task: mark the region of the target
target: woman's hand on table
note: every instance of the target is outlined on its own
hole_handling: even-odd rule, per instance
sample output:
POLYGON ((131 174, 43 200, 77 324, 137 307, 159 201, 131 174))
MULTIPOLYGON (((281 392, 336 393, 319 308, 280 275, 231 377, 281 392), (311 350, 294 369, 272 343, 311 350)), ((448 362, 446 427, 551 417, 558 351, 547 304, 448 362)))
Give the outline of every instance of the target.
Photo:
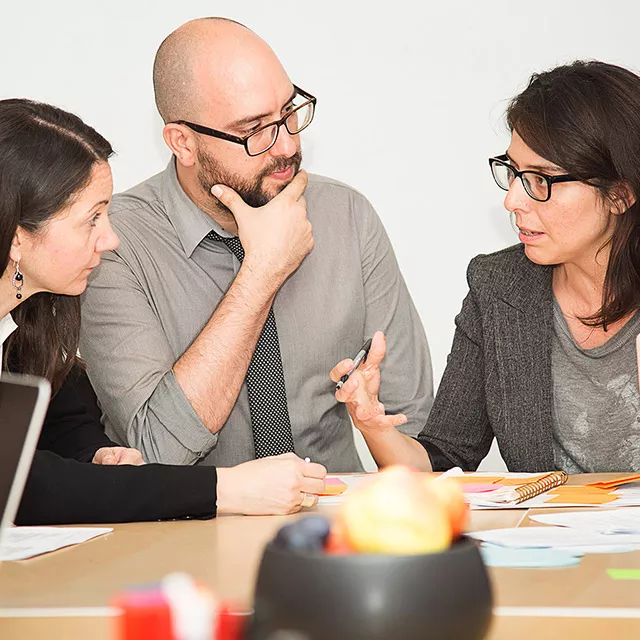
POLYGON ((305 507, 311 507, 317 503, 318 495, 324 490, 325 467, 317 463, 308 462, 291 453, 254 460, 231 467, 218 467, 217 472, 218 479, 217 490, 217 513, 230 513, 250 515, 281 515, 294 513, 305 507))

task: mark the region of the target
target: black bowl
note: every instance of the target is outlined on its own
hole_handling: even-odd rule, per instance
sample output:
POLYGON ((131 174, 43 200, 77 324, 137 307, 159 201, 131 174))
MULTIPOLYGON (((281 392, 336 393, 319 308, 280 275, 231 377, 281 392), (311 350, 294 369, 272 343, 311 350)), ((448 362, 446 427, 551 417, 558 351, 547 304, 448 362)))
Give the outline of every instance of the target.
POLYGON ((492 612, 492 597, 489 579, 477 547, 468 539, 463 538, 445 552, 420 555, 327 555, 323 553, 291 551, 267 544, 259 570, 255 593, 255 615, 250 639, 255 640, 286 638, 301 640, 446 640, 473 640, 483 638, 489 628, 492 612))

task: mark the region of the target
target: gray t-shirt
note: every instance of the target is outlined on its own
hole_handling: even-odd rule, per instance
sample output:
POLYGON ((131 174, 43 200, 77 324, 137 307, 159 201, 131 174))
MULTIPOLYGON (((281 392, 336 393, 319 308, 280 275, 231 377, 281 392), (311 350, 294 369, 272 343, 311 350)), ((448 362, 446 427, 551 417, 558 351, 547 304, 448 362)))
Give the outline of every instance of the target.
POLYGON ((635 339, 640 330, 640 313, 636 313, 621 330, 600 347, 582 350, 575 342, 560 308, 554 298, 554 327, 552 339, 552 370, 554 397, 553 408, 553 446, 556 467, 570 473, 640 471, 640 401, 635 343, 635 339))

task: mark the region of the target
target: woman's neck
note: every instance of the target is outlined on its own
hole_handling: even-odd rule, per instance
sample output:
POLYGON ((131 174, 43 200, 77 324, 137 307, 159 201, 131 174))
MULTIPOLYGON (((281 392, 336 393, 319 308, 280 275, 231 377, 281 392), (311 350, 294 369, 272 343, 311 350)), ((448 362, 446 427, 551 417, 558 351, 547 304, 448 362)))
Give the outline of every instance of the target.
POLYGON ((584 323, 582 319, 596 316, 602 307, 603 301, 603 293, 607 264, 606 260, 603 255, 600 260, 593 260, 588 265, 568 264, 559 265, 553 272, 553 291, 574 340, 584 349, 589 349, 601 346, 614 336, 628 321, 632 317, 632 313, 608 325, 606 330, 601 326, 592 326, 584 323))
POLYGON ((554 271, 553 278, 553 289, 556 297, 571 301, 570 305, 573 309, 586 316, 590 315, 600 309, 602 305, 604 284, 607 267, 607 256, 602 255, 585 264, 568 263, 557 266, 554 271))

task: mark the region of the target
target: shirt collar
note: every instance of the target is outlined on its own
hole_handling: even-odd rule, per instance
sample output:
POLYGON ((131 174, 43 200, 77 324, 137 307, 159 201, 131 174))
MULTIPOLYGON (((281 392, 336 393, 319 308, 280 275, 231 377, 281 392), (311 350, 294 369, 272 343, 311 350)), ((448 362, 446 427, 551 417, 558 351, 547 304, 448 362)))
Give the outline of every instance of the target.
POLYGON ((191 257, 195 249, 207 235, 212 230, 224 237, 235 237, 225 230, 208 215, 198 208, 196 204, 189 198, 179 183, 175 163, 173 156, 162 175, 161 192, 166 212, 178 236, 187 256, 191 257))
POLYGON ((4 317, 0 318, 0 370, 2 367, 2 362, 3 344, 11 334, 11 333, 17 329, 17 326, 9 312, 4 317))
POLYGON ((527 258, 524 252, 524 245, 521 245, 518 263, 518 267, 510 277, 508 282, 502 289, 499 295, 508 305, 526 312, 531 311, 539 312, 551 308, 552 280, 553 266, 536 264, 527 258))

